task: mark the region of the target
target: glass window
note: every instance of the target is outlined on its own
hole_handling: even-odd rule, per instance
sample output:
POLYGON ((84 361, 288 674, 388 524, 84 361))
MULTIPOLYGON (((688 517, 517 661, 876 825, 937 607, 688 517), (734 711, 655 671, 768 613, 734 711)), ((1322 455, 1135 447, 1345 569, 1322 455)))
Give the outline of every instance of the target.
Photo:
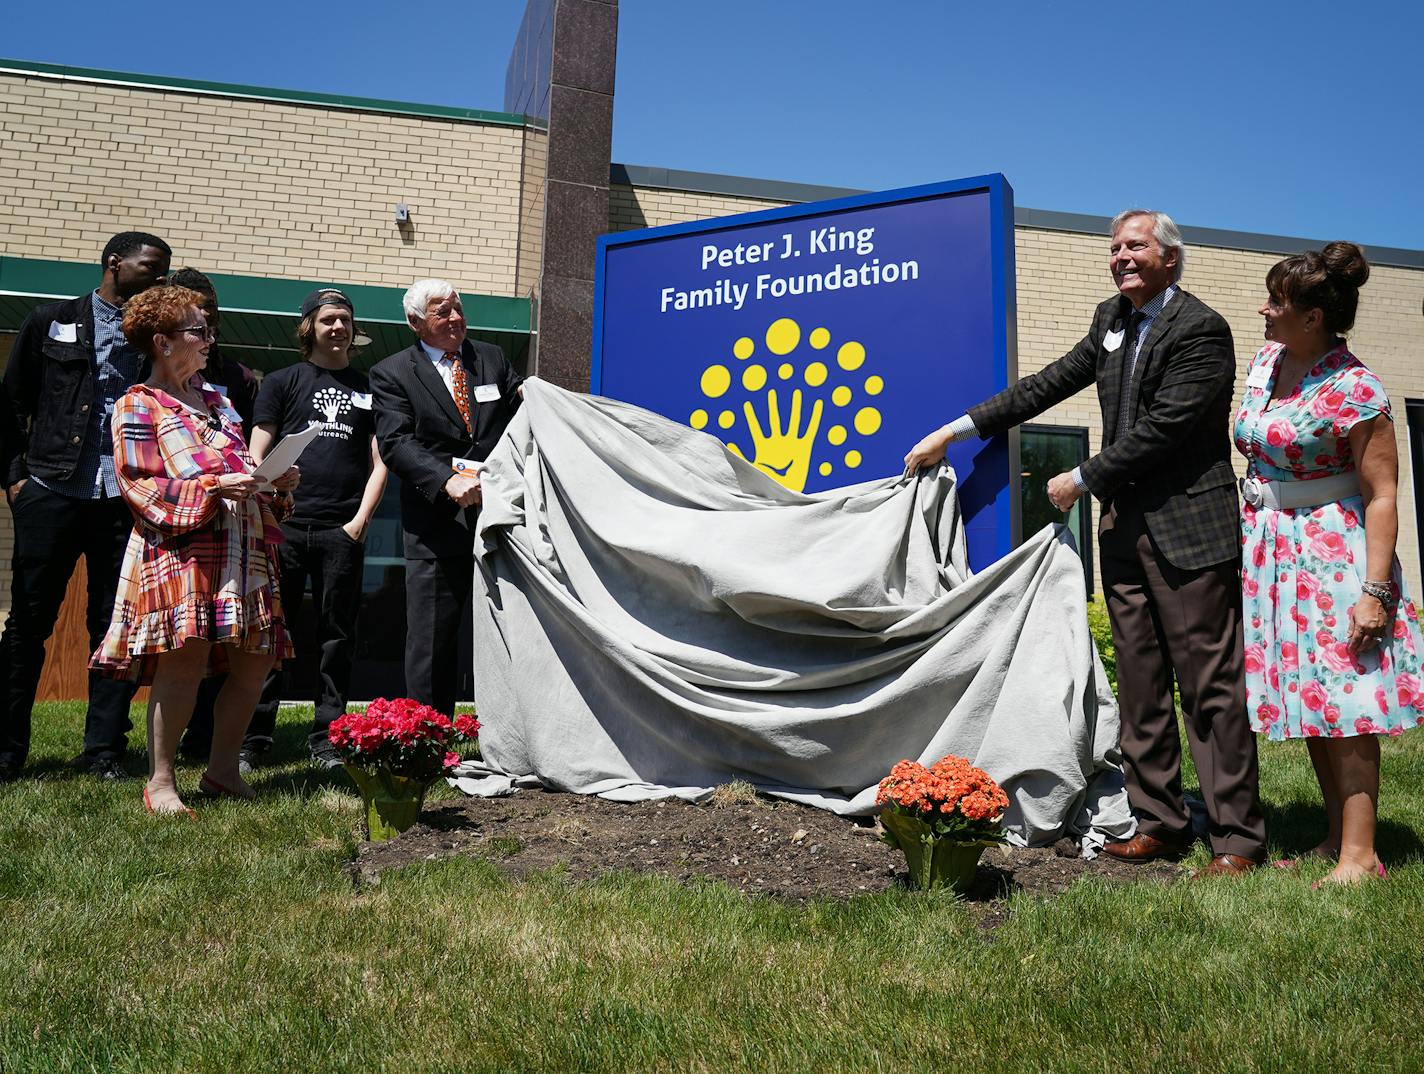
POLYGON ((1046 488, 1048 480, 1081 464, 1088 458, 1088 432, 1085 428, 1033 425, 1023 425, 1020 432, 1022 532, 1026 539, 1051 523, 1066 523, 1075 540, 1080 556, 1083 560, 1088 592, 1093 593, 1093 560, 1087 494, 1076 503, 1066 517, 1048 499, 1046 488))

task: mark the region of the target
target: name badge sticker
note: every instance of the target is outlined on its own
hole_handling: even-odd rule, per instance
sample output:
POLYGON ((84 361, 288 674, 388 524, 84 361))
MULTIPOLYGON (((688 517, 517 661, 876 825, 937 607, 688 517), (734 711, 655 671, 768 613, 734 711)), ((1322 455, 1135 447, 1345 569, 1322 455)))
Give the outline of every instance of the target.
POLYGON ((48 330, 48 337, 57 341, 69 343, 77 342, 77 324, 52 321, 48 330))
POLYGON ((1104 349, 1109 352, 1116 351, 1122 344, 1124 337, 1124 330, 1108 331, 1104 336, 1102 341, 1104 349))
POLYGON ((499 400, 501 396, 500 387, 496 384, 483 384, 475 387, 474 392, 474 398, 477 403, 484 403, 495 402, 499 400))
POLYGON ((452 458, 451 463, 452 472, 459 474, 468 474, 473 476, 477 476, 483 468, 483 464, 477 461, 459 458, 452 458))
POLYGON ((1247 387, 1264 389, 1269 385, 1273 371, 1271 362, 1265 361, 1259 363, 1251 370, 1246 382, 1247 387))
POLYGON ((360 393, 358 392, 351 395, 351 402, 354 407, 365 410, 370 410, 372 407, 372 398, 370 393, 360 393))

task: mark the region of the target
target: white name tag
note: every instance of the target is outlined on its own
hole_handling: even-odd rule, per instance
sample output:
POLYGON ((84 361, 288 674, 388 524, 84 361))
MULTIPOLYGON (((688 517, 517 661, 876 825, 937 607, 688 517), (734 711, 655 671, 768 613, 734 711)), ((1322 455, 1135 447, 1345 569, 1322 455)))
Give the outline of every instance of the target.
POLYGON ((1264 361, 1254 367, 1248 376, 1246 383, 1248 388, 1266 388, 1269 384, 1273 373, 1272 362, 1264 361))
POLYGON ((479 462, 472 460, 457 458, 452 458, 451 468, 454 473, 461 474, 468 474, 472 476, 477 476, 483 468, 483 464, 479 462))
POLYGON ((475 387, 474 392, 474 398, 477 403, 486 403, 498 401, 501 396, 500 387, 496 384, 483 384, 475 387))
POLYGON ((1105 350, 1110 352, 1118 350, 1122 344, 1124 337, 1124 330, 1117 330, 1106 333, 1102 341, 1105 350))
POLYGON ((361 409, 370 410, 372 406, 372 396, 368 393, 352 393, 351 400, 353 406, 361 409))
POLYGON ((77 325, 73 323, 63 323, 52 321, 48 331, 49 338, 62 342, 72 343, 77 341, 77 325))

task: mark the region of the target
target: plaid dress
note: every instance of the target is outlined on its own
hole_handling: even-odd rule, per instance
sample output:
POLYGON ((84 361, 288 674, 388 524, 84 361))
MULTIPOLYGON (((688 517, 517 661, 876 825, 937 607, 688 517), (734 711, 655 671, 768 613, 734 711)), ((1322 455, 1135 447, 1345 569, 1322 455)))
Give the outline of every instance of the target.
POLYGON ((252 471, 255 467, 244 441, 238 416, 221 394, 202 387, 203 399, 220 423, 220 429, 160 389, 139 383, 117 401, 112 420, 116 474, 120 490, 136 519, 122 565, 116 601, 107 635, 89 662, 91 669, 115 677, 151 683, 158 655, 178 648, 190 637, 225 643, 212 646, 208 675, 227 670, 227 643, 255 652, 275 652, 278 659, 293 655, 278 591, 276 545, 282 541, 278 521, 291 512, 290 496, 262 494, 240 503, 222 499, 217 493, 217 478, 224 473, 252 471))

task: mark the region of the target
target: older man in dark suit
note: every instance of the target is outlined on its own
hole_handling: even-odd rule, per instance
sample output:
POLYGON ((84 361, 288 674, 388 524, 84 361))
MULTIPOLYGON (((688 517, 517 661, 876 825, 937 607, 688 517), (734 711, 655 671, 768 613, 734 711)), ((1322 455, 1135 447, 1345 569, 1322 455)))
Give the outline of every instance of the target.
POLYGON ((1185 260, 1180 231, 1165 213, 1129 209, 1113 220, 1109 267, 1120 294, 1098 305, 1089 332, 1069 353, 926 437, 905 457, 908 468, 938 462, 949 442, 972 435, 988 438, 1029 419, 1095 383, 1103 413, 1103 449, 1079 468, 1049 480, 1048 494, 1065 512, 1086 491, 1103 501, 1100 535, 1101 562, 1115 649, 1128 794, 1140 829, 1129 841, 1106 844, 1105 853, 1130 863, 1181 857, 1192 844, 1190 815, 1182 793, 1173 682, 1180 688, 1188 738, 1208 813, 1213 857, 1203 874, 1237 874, 1255 867, 1265 856, 1264 822, 1258 795, 1256 750, 1245 712, 1238 510, 1228 425, 1236 376, 1231 331, 1223 318, 1178 285, 1185 260))
POLYGON ((477 463, 488 456, 519 406, 522 380, 496 345, 466 339, 466 324, 459 295, 450 282, 422 279, 404 295, 404 309, 418 342, 379 363, 370 372, 378 447, 383 460, 400 481, 406 576, 408 632, 405 671, 409 696, 449 715, 457 699, 459 625, 469 616, 473 581, 473 536, 481 493, 477 463))

